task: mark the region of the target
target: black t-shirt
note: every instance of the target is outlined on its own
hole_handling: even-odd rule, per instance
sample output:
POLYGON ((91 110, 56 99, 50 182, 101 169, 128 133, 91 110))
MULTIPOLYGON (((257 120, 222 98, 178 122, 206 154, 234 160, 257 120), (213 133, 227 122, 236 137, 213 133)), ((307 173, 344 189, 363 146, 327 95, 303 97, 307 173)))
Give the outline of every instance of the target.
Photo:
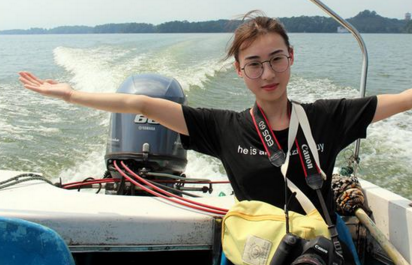
MULTIPOLYGON (((262 143, 257 133, 250 114, 250 109, 240 112, 226 110, 193 108, 184 105, 183 110, 190 137, 181 135, 183 146, 188 149, 192 149, 201 153, 213 156, 221 160, 238 200, 260 200, 282 208, 285 202, 284 195, 284 179, 279 168, 274 167, 269 161, 262 143)), ((374 116, 377 103, 376 96, 360 99, 318 100, 312 104, 301 104, 305 110, 309 120, 313 136, 318 148, 321 167, 327 176, 327 181, 323 184, 322 192, 330 213, 334 212, 333 193, 331 189, 331 178, 336 158, 339 152, 357 139, 366 137, 366 130, 374 116)), ((295 183, 301 191, 305 193, 323 215, 317 195, 306 183, 301 163, 295 146, 293 145, 287 177, 295 183)), ((287 152, 288 129, 274 132, 283 150, 287 152)), ((289 209, 304 214, 303 210, 298 201, 295 199, 291 201, 289 209)))

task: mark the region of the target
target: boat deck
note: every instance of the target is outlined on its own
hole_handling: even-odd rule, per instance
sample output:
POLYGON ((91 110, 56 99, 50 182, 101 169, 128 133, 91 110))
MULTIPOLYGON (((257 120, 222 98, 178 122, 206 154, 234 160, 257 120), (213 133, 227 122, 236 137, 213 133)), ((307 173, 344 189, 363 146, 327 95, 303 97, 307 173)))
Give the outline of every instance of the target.
MULTIPOLYGON (((211 250, 216 240, 220 240, 220 223, 216 215, 201 212, 171 203, 163 199, 151 197, 123 196, 98 194, 65 190, 51 185, 42 181, 35 180, 22 183, 0 190, 0 216, 19 218, 38 223, 51 228, 62 236, 72 252, 105 251, 125 252, 133 251, 211 250)), ((197 198, 193 200, 203 203, 228 208, 234 202, 233 197, 221 197, 197 198)), ((23 172, 0 171, 0 182, 22 173, 23 172)))

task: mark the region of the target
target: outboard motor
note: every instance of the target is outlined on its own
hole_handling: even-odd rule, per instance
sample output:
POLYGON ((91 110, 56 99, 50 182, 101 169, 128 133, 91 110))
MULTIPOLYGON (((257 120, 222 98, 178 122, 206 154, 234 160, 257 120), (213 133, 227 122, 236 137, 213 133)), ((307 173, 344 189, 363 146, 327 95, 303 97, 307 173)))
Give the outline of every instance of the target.
MULTIPOLYGON (((112 113, 110 124, 110 129, 105 158, 107 168, 106 177, 123 178, 112 165, 114 160, 121 160, 125 162, 129 168, 138 174, 149 179, 150 173, 155 173, 159 175, 173 175, 180 176, 185 169, 187 163, 186 152, 183 148, 178 133, 168 129, 155 121, 148 118, 140 114, 128 114, 112 113)), ((127 78, 119 88, 116 93, 121 93, 139 95, 144 95, 152 97, 166 99, 181 104, 186 104, 186 98, 179 83, 174 79, 155 74, 138 74, 127 78)), ((135 187, 130 189, 131 184, 122 180, 121 184, 113 184, 112 191, 109 184, 106 188, 106 193, 117 194, 130 194, 135 195, 135 187)), ((152 178, 156 178, 151 174, 152 178)))

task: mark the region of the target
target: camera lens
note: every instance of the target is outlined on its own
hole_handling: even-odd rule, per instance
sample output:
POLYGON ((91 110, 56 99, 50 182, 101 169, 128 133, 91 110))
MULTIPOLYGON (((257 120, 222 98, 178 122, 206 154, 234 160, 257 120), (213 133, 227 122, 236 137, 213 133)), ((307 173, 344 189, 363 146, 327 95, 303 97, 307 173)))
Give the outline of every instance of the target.
POLYGON ((300 256, 290 265, 326 265, 326 264, 318 255, 314 254, 305 254, 300 256))

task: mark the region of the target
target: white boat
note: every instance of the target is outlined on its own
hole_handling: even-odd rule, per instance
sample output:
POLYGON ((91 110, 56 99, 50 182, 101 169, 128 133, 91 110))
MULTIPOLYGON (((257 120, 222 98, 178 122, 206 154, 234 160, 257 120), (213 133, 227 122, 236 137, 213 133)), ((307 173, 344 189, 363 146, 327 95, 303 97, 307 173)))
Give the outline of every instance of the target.
MULTIPOLYGON (((133 196, 118 196, 80 192, 62 189, 40 180, 33 180, 14 185, 0 190, 0 216, 18 218, 34 222, 53 229, 63 238, 78 264, 94 264, 128 258, 133 260, 147 258, 156 264, 164 260, 175 259, 178 264, 220 264, 220 246, 221 218, 217 215, 209 214, 171 203, 157 197, 133 196)), ((373 211, 377 226, 390 240, 408 262, 412 263, 412 208, 409 200, 377 186, 365 180, 361 180, 370 207, 373 211)), ((345 219, 359 248, 363 254, 364 264, 392 264, 388 258, 370 237, 362 233, 361 226, 355 217, 345 219)), ((197 198, 192 200, 228 209, 235 202, 232 196, 197 198)), ((22 172, 1 170, 0 175, 0 183, 25 172, 22 172)))
MULTIPOLYGON (((178 259, 178 264, 193 263, 193 258, 197 258, 195 264, 219 264, 220 254, 220 220, 214 215, 175 205, 161 198, 140 196, 119 196, 89 193, 65 190, 39 180, 34 180, 21 183, 0 190, 0 216, 18 218, 34 222, 55 230, 64 240, 73 254, 78 264, 83 264, 84 260, 93 260, 92 264, 96 264, 103 260, 111 259, 115 261, 121 257, 121 253, 130 255, 133 259, 140 258, 138 253, 144 253, 153 262, 170 258, 178 259)), ((225 197, 213 197, 192 199, 200 202, 221 207, 229 207, 234 201, 232 196, 225 197)), ((25 172, 4 171, 4 170, 0 172, 0 183, 25 172)))

